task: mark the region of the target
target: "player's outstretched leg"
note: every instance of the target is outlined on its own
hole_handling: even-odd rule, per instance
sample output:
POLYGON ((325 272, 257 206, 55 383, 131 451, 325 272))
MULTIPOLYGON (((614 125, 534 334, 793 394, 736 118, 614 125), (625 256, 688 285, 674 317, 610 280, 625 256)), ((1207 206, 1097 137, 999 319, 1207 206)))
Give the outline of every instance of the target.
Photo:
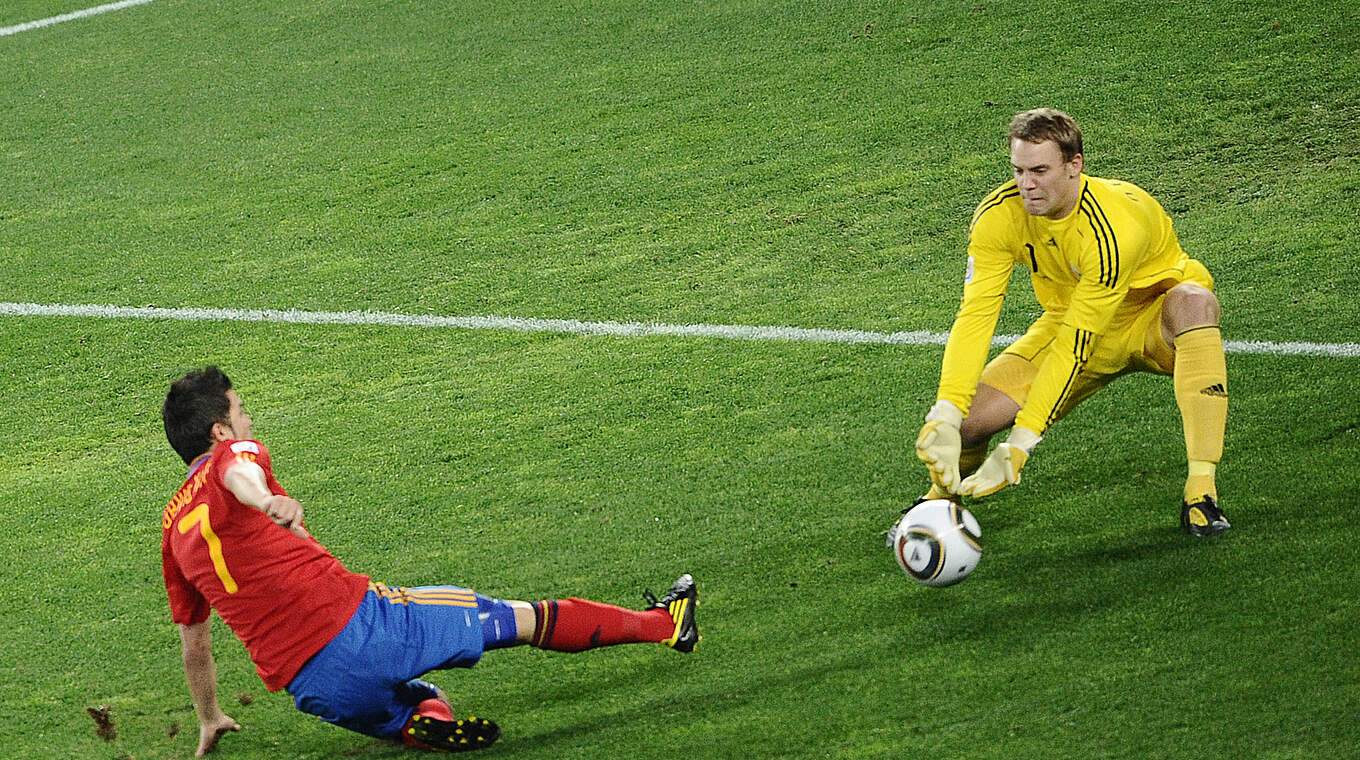
POLYGON ((692 577, 687 574, 681 576, 667 593, 658 599, 653 595, 648 595, 649 606, 642 610, 631 610, 613 605, 578 598, 530 603, 534 614, 534 627, 526 642, 533 646, 554 651, 577 652, 604 646, 642 642, 662 643, 684 653, 692 651, 698 639, 698 628, 694 621, 694 608, 698 592, 692 577))

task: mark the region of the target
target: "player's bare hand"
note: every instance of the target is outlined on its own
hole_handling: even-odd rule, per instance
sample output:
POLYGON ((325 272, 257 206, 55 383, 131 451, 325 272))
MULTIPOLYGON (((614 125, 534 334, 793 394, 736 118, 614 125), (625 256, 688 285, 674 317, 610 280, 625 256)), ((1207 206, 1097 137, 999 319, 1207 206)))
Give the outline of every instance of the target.
POLYGON ((198 746, 194 757, 201 757, 214 751, 220 738, 228 732, 238 732, 241 727, 236 721, 223 713, 219 713, 216 717, 200 724, 200 736, 198 746))
POLYGON ((306 531, 302 528, 303 518, 303 508, 297 500, 287 496, 275 494, 265 500, 263 510, 273 522, 301 536, 306 537, 306 531))

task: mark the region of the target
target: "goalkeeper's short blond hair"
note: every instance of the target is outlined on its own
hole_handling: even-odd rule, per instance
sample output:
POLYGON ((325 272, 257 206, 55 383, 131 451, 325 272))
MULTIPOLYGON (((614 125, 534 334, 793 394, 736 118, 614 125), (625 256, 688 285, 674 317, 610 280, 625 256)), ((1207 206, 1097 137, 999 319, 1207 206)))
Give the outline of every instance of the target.
POLYGON ((1060 149, 1064 162, 1069 162, 1077 155, 1083 153, 1082 134, 1076 122, 1067 113, 1051 108, 1038 108, 1016 114, 1011 121, 1008 130, 1008 140, 1021 140, 1032 143, 1040 143, 1051 139, 1060 149))

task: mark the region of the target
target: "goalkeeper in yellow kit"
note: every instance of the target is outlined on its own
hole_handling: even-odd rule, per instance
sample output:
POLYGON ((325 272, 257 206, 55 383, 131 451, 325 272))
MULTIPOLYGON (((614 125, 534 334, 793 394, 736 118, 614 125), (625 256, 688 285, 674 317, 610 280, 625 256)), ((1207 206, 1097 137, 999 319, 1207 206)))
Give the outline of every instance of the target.
POLYGON ((1222 453, 1227 406, 1226 366, 1219 326, 1219 305, 1208 270, 1181 249, 1168 216, 1155 199, 1133 184, 1084 175, 1081 132, 1069 115, 1053 109, 1037 109, 1015 115, 1008 132, 1013 179, 987 195, 972 218, 963 298, 945 348, 937 397, 916 443, 917 454, 930 470, 932 485, 926 498, 982 497, 1019 482, 1022 470, 1047 428, 1112 379, 1134 370, 1171 375, 1184 426, 1188 465, 1181 515, 1181 526, 1193 536, 1217 535, 1231 527, 1218 506, 1214 472, 1222 453), (1042 314, 1023 336, 990 362, 986 360, 1010 275, 1017 262, 1029 271, 1042 314), (992 436, 1010 426, 1009 438, 987 453, 992 436))

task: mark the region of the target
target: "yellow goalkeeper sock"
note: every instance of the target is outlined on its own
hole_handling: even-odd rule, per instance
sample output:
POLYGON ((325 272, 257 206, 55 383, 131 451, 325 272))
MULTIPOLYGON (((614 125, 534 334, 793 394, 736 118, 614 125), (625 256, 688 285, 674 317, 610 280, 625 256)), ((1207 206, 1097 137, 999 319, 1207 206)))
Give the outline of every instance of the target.
POLYGON ((1174 392, 1182 417, 1189 468, 1184 494, 1186 501, 1194 501, 1207 494, 1216 498, 1215 472, 1222 455, 1228 403, 1226 362, 1219 328, 1216 324, 1189 329, 1175 337, 1175 365, 1173 375, 1174 392))
POLYGON ((986 458, 988 451, 987 447, 989 443, 985 442, 977 446, 970 448, 965 448, 961 450, 959 462, 960 478, 965 478, 977 471, 986 458))
POLYGON ((1216 464, 1209 462, 1190 460, 1188 468, 1189 472, 1183 493, 1183 498, 1186 503, 1194 503, 1206 495, 1217 498, 1215 478, 1216 464))

